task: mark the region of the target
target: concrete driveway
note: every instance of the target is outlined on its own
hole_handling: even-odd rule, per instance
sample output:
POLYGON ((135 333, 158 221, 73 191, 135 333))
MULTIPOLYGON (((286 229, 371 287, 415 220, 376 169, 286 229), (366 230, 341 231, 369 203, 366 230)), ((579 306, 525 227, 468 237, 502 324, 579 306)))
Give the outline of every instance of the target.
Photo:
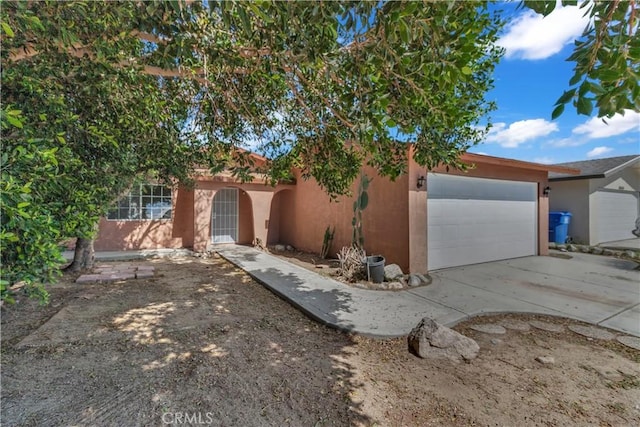
MULTIPOLYGON (((431 273, 435 283, 430 286, 409 291, 424 298, 472 315, 495 312, 516 312, 545 313, 573 318, 640 336, 640 273, 635 262, 588 254, 572 253, 570 259, 554 257, 528 257, 442 270, 431 273)), ((559 256, 567 256, 558 252, 559 256)))
POLYGON ((609 257, 577 253, 571 253, 572 259, 553 257, 529 257, 448 269, 432 272, 433 281, 431 285, 395 292, 355 288, 250 247, 230 245, 217 248, 219 254, 247 272, 254 278, 316 320, 341 330, 379 337, 393 337, 406 335, 424 317, 430 317, 443 325, 451 325, 479 314, 508 312, 546 314, 572 318, 607 327, 640 337, 640 271, 634 270, 636 263, 609 257))

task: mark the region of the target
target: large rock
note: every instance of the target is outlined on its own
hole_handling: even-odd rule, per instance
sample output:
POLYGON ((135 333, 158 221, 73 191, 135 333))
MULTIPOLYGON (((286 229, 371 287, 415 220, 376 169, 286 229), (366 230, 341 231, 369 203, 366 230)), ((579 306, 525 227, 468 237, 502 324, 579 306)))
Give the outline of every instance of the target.
POLYGON ((398 277, 403 277, 403 272, 401 268, 396 264, 390 264, 384 267, 384 277, 386 281, 395 281, 393 280, 400 278, 398 277))
POLYGON ((410 333, 408 339, 408 344, 410 351, 422 358, 445 358, 455 361, 463 360, 468 361, 474 359, 477 355, 479 351, 479 346, 474 340, 463 335, 451 329, 439 324, 432 319, 425 317, 420 322, 410 333))

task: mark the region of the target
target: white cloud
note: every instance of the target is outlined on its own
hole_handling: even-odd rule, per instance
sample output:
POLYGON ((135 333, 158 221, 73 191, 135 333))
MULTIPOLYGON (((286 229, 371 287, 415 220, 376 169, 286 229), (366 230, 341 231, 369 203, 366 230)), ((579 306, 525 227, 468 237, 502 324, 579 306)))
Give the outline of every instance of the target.
POLYGON ((533 160, 536 163, 547 164, 551 164, 555 163, 554 159, 550 157, 546 156, 544 157, 538 157, 533 160))
POLYGON ((566 147, 576 147, 584 144, 588 142, 585 138, 580 138, 578 139, 570 137, 565 138, 555 139, 549 141, 545 145, 561 148, 566 147))
POLYGON ((633 130, 640 133, 640 113, 630 110, 625 110, 625 115, 617 114, 610 119, 605 119, 606 123, 600 118, 594 117, 582 124, 574 128, 572 132, 575 134, 585 134, 587 138, 591 139, 604 138, 619 135, 627 132, 633 130))
POLYGON ((530 10, 520 15, 506 27, 507 32, 498 40, 497 44, 505 48, 507 59, 512 57, 531 60, 545 59, 561 51, 564 46, 572 42, 582 34, 589 21, 588 16, 583 16, 588 9, 575 6, 567 6, 554 9, 552 13, 545 17, 530 10))
POLYGON ((558 131, 558 124, 544 120, 546 119, 530 119, 514 122, 507 127, 506 123, 496 123, 489 132, 486 138, 486 142, 495 142, 506 148, 515 148, 527 141, 548 135, 553 132, 558 131))
POLYGON ((586 154, 587 158, 592 158, 601 156, 610 152, 614 150, 610 147, 602 146, 599 147, 595 147, 595 148, 591 150, 586 154))

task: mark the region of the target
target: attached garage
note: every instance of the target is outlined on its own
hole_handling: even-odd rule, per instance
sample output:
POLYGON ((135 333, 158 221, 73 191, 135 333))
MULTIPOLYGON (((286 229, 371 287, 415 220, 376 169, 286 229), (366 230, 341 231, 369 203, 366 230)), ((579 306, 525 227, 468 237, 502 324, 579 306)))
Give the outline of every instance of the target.
POLYGON ((430 173, 427 176, 427 217, 428 265, 430 270, 533 255, 537 255, 538 239, 538 191, 536 182, 528 182, 482 178, 430 173))
POLYGON ((549 179, 551 188, 550 201, 550 211, 571 211, 572 217, 569 226, 569 235, 575 243, 594 245, 636 238, 632 233, 636 220, 640 215, 640 155, 623 156, 559 164, 555 166, 580 169, 579 175, 568 175, 560 173, 551 173, 549 179))
POLYGON ((630 232, 634 227, 636 219, 640 214, 638 197, 638 193, 626 191, 617 191, 602 189, 592 193, 593 205, 592 220, 591 224, 592 228, 591 232, 595 241, 600 242, 607 242, 628 239, 633 237, 630 232))

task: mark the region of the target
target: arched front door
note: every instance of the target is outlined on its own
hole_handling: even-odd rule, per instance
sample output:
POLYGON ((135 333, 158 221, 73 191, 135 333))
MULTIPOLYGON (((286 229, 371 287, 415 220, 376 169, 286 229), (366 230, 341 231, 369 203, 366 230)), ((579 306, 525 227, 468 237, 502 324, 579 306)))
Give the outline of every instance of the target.
POLYGON ((238 241, 238 188, 225 188, 217 191, 213 198, 212 219, 212 243, 234 243, 238 241))

